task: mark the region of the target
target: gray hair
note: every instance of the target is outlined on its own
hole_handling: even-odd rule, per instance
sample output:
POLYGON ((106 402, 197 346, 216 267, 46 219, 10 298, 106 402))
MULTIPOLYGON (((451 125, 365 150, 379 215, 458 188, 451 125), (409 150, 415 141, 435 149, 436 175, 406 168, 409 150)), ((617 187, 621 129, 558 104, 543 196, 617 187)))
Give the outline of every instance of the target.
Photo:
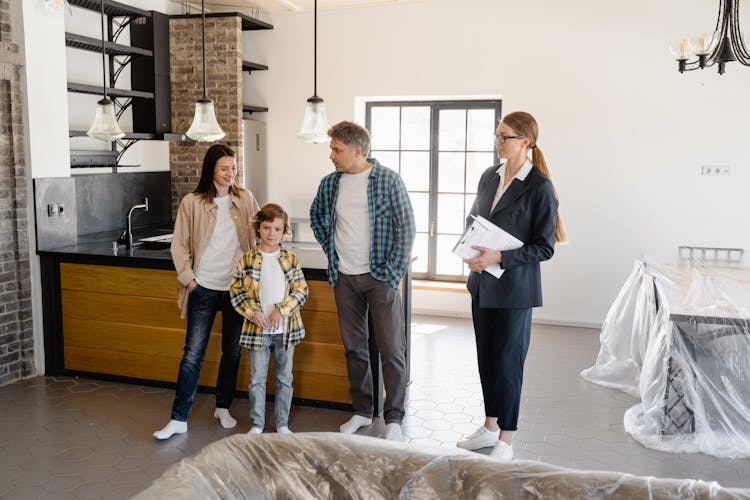
POLYGON ((371 144, 370 135, 367 129, 357 124, 350 121, 343 121, 332 126, 328 131, 328 136, 332 139, 336 139, 351 147, 359 147, 363 156, 367 157, 370 152, 371 144))

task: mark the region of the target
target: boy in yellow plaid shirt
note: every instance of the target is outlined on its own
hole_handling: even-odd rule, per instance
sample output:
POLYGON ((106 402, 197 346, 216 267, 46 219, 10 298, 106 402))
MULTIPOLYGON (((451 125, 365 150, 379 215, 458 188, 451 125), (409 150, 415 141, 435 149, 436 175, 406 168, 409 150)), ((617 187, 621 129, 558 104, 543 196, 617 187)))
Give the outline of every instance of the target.
POLYGON ((262 433, 265 425, 266 382, 270 355, 273 351, 275 374, 275 401, 274 408, 276 429, 277 433, 291 433, 288 422, 293 392, 292 382, 293 378, 292 368, 295 345, 304 338, 305 332, 300 313, 308 295, 308 288, 297 257, 281 245, 281 238, 289 232, 289 217, 282 207, 276 204, 265 204, 252 220, 256 231, 260 238, 260 242, 243 255, 234 274, 230 289, 232 305, 244 318, 239 344, 248 349, 251 373, 248 391, 250 404, 251 434, 262 433))

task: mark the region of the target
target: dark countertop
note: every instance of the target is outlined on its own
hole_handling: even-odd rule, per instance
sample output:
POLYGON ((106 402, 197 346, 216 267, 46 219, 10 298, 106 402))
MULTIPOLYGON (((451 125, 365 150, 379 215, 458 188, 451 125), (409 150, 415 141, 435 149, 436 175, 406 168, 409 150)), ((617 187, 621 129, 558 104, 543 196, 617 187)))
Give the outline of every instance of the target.
MULTIPOLYGON (((153 249, 137 246, 127 251, 124 245, 118 245, 117 252, 113 251, 113 244, 122 231, 116 230, 79 236, 76 244, 36 252, 41 256, 53 258, 62 261, 131 267, 138 267, 174 270, 169 248, 153 249)), ((316 243, 301 243, 291 242, 285 246, 297 255, 303 268, 305 275, 308 279, 319 279, 326 280, 327 259, 320 246, 316 243)), ((140 228, 134 230, 134 241, 146 237, 170 233, 172 229, 158 228, 140 228)))
MULTIPOLYGON (((86 258, 92 263, 104 263, 111 265, 168 269, 174 269, 169 248, 147 249, 140 245, 128 250, 121 244, 117 246, 117 251, 113 251, 113 242, 116 242, 121 232, 120 230, 115 230, 78 236, 77 244, 44 250, 38 250, 38 254, 42 256, 53 256, 60 259, 81 262, 86 258)), ((133 229, 134 241, 144 237, 167 233, 172 231, 160 228, 133 229)))

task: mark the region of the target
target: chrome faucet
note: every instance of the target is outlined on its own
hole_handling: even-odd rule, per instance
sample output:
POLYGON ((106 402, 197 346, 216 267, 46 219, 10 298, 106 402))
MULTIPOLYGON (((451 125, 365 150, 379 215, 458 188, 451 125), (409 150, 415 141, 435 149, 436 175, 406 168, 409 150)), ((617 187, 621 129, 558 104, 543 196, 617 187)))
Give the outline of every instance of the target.
POLYGON ((126 217, 126 227, 118 240, 119 243, 125 243, 126 249, 130 250, 133 246, 133 241, 132 226, 131 217, 134 210, 138 209, 142 209, 147 212, 149 210, 149 206, 148 197, 143 197, 143 203, 134 205, 130 208, 126 217))

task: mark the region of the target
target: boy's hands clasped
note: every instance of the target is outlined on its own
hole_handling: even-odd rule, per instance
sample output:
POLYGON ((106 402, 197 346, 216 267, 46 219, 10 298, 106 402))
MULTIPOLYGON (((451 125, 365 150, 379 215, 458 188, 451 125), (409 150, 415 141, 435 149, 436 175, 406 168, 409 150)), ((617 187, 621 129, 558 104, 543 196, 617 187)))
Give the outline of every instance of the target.
POLYGON ((270 315, 267 317, 260 311, 256 311, 253 316, 252 320, 254 324, 261 328, 271 330, 277 329, 281 324, 282 316, 278 308, 274 308, 270 315))

